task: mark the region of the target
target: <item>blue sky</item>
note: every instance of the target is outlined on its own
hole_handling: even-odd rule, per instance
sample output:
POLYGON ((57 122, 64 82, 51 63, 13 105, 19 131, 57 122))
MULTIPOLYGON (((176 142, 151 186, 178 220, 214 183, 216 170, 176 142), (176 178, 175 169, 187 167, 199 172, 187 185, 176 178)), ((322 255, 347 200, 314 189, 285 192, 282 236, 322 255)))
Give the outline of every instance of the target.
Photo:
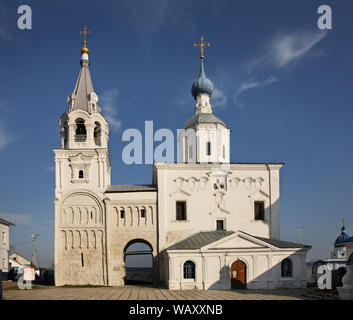
MULTIPOLYGON (((73 89, 78 75, 82 38, 79 32, 86 23, 91 32, 88 38, 93 83, 105 115, 110 121, 110 151, 113 184, 151 183, 152 165, 126 166, 121 159, 122 148, 127 144, 121 141, 122 132, 128 128, 144 129, 144 120, 153 120, 155 129, 168 128, 176 132, 193 113, 194 103, 190 90, 199 70, 199 52, 193 45, 202 32, 211 44, 205 54, 205 71, 216 87, 212 99, 214 111, 231 129, 231 162, 286 162, 281 171, 281 236, 282 240, 297 241, 297 227, 303 225, 302 241, 313 246, 308 257, 327 257, 344 218, 348 232, 353 235, 352 203, 353 159, 352 137, 353 65, 353 3, 347 0, 335 1, 282 0, 212 1, 173 0, 89 1, 0 1, 0 216, 15 222, 10 241, 14 244, 32 239, 30 233, 39 233, 38 252, 40 265, 52 264, 53 236, 54 156, 52 149, 60 146, 58 119, 67 108, 66 98, 73 89), (317 29, 317 8, 323 4, 330 4, 333 12, 333 30, 321 31, 317 29), (22 4, 30 4, 33 13, 32 30, 18 30, 17 25, 17 7, 22 4)), ((19 252, 31 258, 31 242, 15 246, 19 252)))

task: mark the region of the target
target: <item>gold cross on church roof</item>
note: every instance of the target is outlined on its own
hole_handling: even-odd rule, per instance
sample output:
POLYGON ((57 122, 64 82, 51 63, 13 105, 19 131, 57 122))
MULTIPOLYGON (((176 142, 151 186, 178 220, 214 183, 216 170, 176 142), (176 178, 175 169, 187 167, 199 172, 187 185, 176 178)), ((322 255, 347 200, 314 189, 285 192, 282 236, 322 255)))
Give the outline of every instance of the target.
POLYGON ((204 59, 204 47, 210 46, 210 43, 205 43, 204 41, 204 37, 202 34, 200 38, 200 43, 195 42, 194 45, 195 47, 199 47, 201 52, 201 59, 204 59))
POLYGON ((80 34, 83 34, 84 43, 83 44, 83 48, 81 50, 81 54, 86 53, 88 54, 89 52, 88 48, 86 46, 86 42, 87 34, 90 34, 91 33, 87 28, 85 25, 83 28, 83 30, 80 30, 80 34))
POLYGON ((84 42, 86 41, 87 34, 90 34, 90 29, 89 31, 85 25, 83 28, 83 30, 80 30, 80 34, 83 34, 84 42))

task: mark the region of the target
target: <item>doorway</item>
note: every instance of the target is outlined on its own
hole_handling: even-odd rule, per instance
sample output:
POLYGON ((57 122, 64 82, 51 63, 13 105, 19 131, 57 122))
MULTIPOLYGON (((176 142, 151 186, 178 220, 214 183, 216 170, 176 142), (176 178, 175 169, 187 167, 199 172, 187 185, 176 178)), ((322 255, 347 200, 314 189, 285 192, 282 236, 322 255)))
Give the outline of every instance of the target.
POLYGON ((140 239, 136 239, 129 242, 126 246, 124 250, 125 269, 126 273, 125 278, 125 284, 149 284, 149 285, 153 283, 153 250, 151 245, 147 241, 140 239))
POLYGON ((230 273, 231 271, 231 289, 246 289, 246 266, 244 262, 240 260, 237 260, 232 263, 230 273))

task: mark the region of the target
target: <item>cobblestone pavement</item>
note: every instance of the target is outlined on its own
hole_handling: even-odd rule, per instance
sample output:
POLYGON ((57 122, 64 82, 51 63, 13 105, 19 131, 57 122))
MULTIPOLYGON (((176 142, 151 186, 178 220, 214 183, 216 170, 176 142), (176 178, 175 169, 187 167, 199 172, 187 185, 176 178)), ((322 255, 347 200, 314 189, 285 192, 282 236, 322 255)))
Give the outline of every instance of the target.
POLYGON ((306 289, 276 290, 210 290, 204 291, 194 290, 172 291, 164 289, 150 287, 138 286, 112 287, 81 288, 69 287, 46 287, 37 287, 31 290, 23 290, 11 289, 3 290, 3 296, 4 300, 308 300, 302 295, 306 293, 306 289))

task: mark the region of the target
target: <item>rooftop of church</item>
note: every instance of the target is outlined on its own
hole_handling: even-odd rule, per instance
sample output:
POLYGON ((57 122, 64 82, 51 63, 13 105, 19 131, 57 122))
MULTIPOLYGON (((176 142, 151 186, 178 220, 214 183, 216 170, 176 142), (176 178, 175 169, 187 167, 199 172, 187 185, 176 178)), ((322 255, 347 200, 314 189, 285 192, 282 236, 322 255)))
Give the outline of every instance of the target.
POLYGON ((152 185, 146 185, 140 184, 142 185, 111 185, 107 187, 106 192, 107 193, 119 193, 126 192, 146 192, 157 191, 157 187, 156 187, 152 185))
POLYGON ((341 232, 337 238, 336 239, 334 243, 335 246, 339 246, 348 242, 353 242, 353 236, 350 237, 347 233, 344 224, 343 224, 341 228, 341 232))
POLYGON ((0 218, 0 224, 8 226, 13 226, 16 225, 4 219, 0 218))
MULTIPOLYGON (((227 230, 215 230, 213 231, 203 231, 196 234, 190 236, 185 239, 178 242, 167 248, 166 250, 195 250, 200 249, 205 246, 228 236, 235 233, 235 231, 227 230)), ((251 237, 257 239, 275 247, 283 249, 290 248, 311 248, 311 246, 279 240, 264 238, 251 235, 242 231, 240 232, 251 237)))

